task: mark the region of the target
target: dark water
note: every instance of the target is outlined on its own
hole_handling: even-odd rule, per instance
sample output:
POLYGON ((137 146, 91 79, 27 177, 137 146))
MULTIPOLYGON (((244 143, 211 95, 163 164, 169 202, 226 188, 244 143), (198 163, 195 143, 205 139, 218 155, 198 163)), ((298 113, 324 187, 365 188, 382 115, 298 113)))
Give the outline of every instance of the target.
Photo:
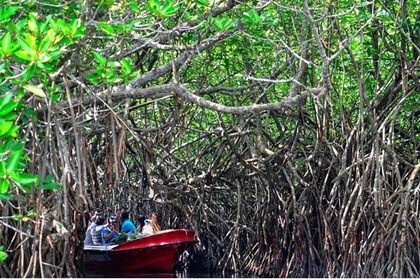
POLYGON ((185 270, 172 273, 120 273, 122 272, 115 273, 107 271, 102 272, 95 272, 94 274, 90 273, 85 273, 85 277, 92 278, 250 278, 254 276, 242 274, 244 273, 225 273, 221 271, 209 271, 205 269, 200 271, 196 269, 193 271, 185 270))

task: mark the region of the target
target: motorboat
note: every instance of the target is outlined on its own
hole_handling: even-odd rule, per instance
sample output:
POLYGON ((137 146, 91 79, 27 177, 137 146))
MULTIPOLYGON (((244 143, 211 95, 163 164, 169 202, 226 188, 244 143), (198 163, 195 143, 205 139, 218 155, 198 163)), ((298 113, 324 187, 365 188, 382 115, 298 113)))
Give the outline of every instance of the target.
POLYGON ((153 234, 132 239, 120 244, 94 245, 84 245, 83 261, 85 269, 88 274, 99 272, 103 274, 107 271, 114 273, 120 272, 124 274, 133 273, 173 273, 175 263, 185 251, 193 247, 198 241, 194 230, 180 229, 171 229, 157 232, 153 234))

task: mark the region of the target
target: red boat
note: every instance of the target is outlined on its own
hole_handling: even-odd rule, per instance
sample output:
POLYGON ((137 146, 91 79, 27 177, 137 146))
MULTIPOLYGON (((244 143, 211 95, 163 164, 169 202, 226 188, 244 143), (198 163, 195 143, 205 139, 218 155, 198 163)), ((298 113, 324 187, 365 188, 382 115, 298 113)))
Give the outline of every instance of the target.
POLYGON ((181 254, 186 250, 194 246, 198 241, 193 230, 179 229, 173 229, 171 230, 166 230, 150 235, 131 240, 118 245, 104 245, 100 246, 88 245, 84 245, 84 258, 85 272, 90 273, 110 271, 114 273, 121 272, 125 274, 132 273, 169 273, 173 272, 174 263, 178 260, 181 254))

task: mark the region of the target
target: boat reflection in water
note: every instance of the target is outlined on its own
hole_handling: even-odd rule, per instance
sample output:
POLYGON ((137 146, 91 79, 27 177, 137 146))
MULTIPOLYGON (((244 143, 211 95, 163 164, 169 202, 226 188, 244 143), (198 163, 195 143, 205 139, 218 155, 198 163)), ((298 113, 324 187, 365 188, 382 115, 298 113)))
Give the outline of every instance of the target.
POLYGON ((84 264, 85 277, 126 277, 167 278, 176 277, 174 270, 174 264, 186 250, 193 247, 198 241, 193 230, 179 229, 173 229, 171 230, 166 230, 150 235, 131 240, 118 245, 84 246, 83 262, 84 264))

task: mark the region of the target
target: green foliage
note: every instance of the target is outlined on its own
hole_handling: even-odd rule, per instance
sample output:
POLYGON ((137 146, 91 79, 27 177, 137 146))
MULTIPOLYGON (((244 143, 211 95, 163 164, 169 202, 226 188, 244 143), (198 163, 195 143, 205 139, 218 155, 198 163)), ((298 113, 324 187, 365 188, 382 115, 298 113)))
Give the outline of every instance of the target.
POLYGON ((4 253, 4 247, 2 246, 0 246, 0 263, 4 261, 4 259, 5 261, 8 255, 5 251, 4 253))
POLYGON ((172 3, 175 1, 171 0, 168 0, 163 3, 161 1, 157 0, 149 0, 149 1, 146 7, 157 19, 164 19, 172 16, 176 14, 176 13, 179 9, 179 5, 172 3))
POLYGON ((242 21, 249 27, 255 26, 256 27, 263 25, 267 25, 271 23, 273 23, 273 19, 271 17, 268 12, 261 15, 255 10, 252 10, 248 12, 244 12, 242 16, 242 21))
POLYGON ((229 18, 216 18, 214 22, 214 28, 218 31, 225 31, 233 29, 235 23, 234 20, 233 20, 229 18))
MULTIPOLYGON (((28 107, 25 101, 27 96, 33 95, 39 98, 49 98, 47 91, 51 88, 56 97, 57 88, 49 84, 49 76, 57 71, 60 58, 76 40, 84 35, 85 28, 79 19, 75 18, 66 21, 58 15, 46 15, 32 10, 34 4, 27 3, 17 6, 0 7, 0 31, 5 31, 0 39, 0 130, 0 199, 11 199, 14 188, 19 188, 27 192, 31 191, 33 187, 39 187, 40 177, 26 172, 28 157, 24 151, 25 140, 19 134, 20 130, 26 127, 30 118, 34 119, 33 109, 28 107)), ((62 187, 49 177, 41 187, 46 190, 57 189, 62 187)))

